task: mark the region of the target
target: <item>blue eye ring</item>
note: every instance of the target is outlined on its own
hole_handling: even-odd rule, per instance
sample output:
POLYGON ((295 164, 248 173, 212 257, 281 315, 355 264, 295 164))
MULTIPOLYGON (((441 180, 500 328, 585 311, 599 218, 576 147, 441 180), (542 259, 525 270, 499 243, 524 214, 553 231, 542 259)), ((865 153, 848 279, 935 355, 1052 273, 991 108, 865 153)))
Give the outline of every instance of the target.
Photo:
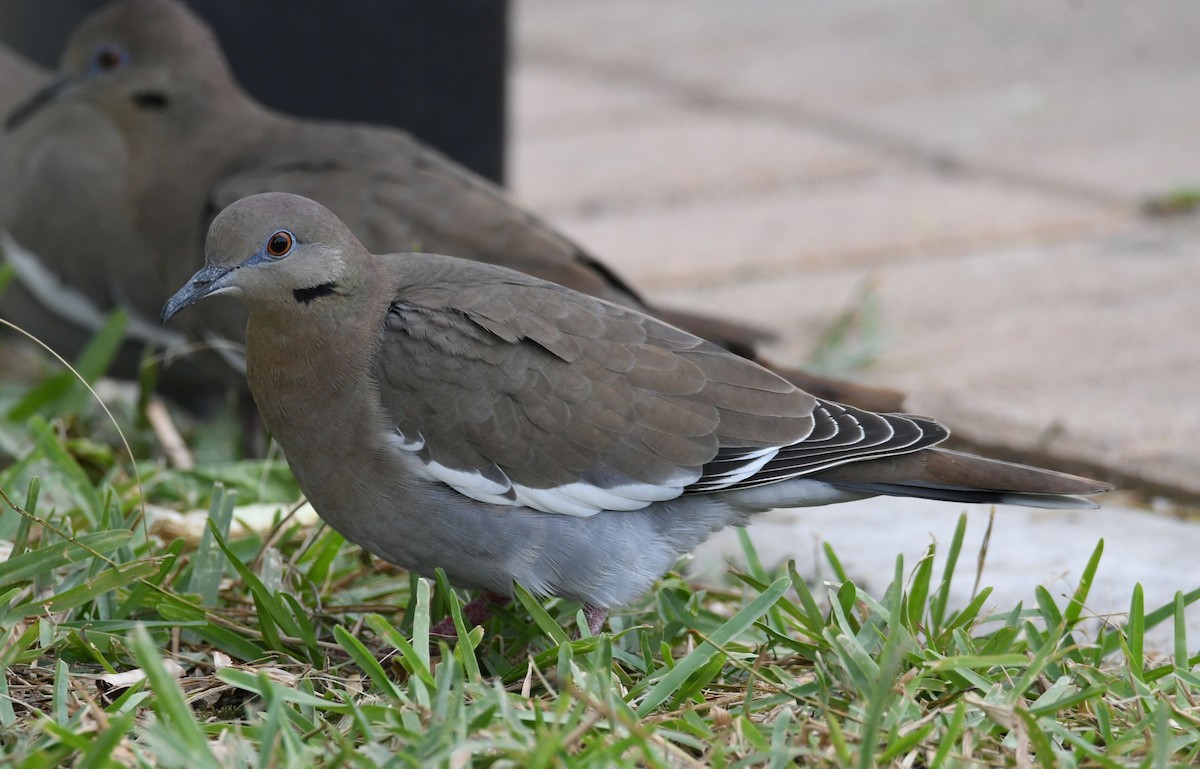
POLYGON ((88 68, 90 73, 97 74, 104 74, 117 71, 127 66, 130 60, 130 55, 125 49, 115 43, 102 43, 95 48, 89 60, 88 68))
POLYGON ((264 253, 270 257, 277 259, 282 258, 287 255, 291 251, 295 241, 294 237, 288 230, 278 230, 271 235, 266 241, 263 248, 264 253))

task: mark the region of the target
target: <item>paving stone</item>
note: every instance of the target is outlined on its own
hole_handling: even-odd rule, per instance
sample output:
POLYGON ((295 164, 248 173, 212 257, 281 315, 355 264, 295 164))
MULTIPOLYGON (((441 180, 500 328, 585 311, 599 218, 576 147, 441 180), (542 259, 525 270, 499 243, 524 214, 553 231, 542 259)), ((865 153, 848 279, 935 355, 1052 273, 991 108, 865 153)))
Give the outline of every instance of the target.
POLYGON ((676 205, 710 197, 725 198, 747 192, 760 195, 798 184, 870 173, 890 163, 875 153, 768 120, 661 105, 637 119, 598 122, 547 138, 525 138, 514 147, 512 182, 519 199, 558 220, 579 213, 589 216, 625 209, 676 205))
MULTIPOLYGON (((1195 287, 1200 284, 1200 232, 1162 226, 1137 233, 1048 246, 960 253, 878 266, 871 275, 888 346, 864 378, 909 392, 906 409, 934 415, 976 443, 1008 448, 1032 456, 1110 468, 1115 477, 1135 479, 1200 495, 1200 449, 1193 437, 1200 434, 1200 359, 1195 342, 1200 316, 1195 287)), ((659 292, 654 298, 664 304, 720 311, 781 330, 782 342, 770 351, 785 362, 803 361, 824 324, 850 302, 867 273, 860 270, 812 272, 730 286, 659 292)))
POLYGON ((996 260, 983 255, 943 264, 925 263, 885 274, 880 299, 892 308, 898 343, 877 371, 879 376, 914 394, 907 406, 936 413, 974 440, 1116 468, 1118 472, 1200 494, 1200 451, 1190 436, 1200 434, 1200 400, 1196 396, 1200 370, 1194 331, 1200 327, 1200 309, 1194 289, 1200 282, 1200 237, 1165 233, 1158 249, 1122 239, 1011 252, 996 260), (902 302, 902 297, 920 291, 929 302, 902 302))
POLYGON ((780 329, 779 357, 801 359, 830 315, 842 307, 867 275, 873 275, 892 345, 866 377, 913 393, 912 407, 935 414, 975 441, 1108 467, 1114 472, 1194 493, 1200 490, 1200 452, 1191 448, 1200 423, 1194 394, 1200 385, 1192 295, 1200 251, 1195 230, 1138 218, 1127 203, 1148 189, 1186 181, 1200 158, 1200 101, 1190 98, 1200 77, 1200 50, 1193 43, 1200 17, 1179 4, 1156 5, 1152 12, 1111 3, 1023 2, 979 6, 936 0, 839 4, 614 2, 601 7, 527 0, 517 36, 526 64, 585 81, 660 91, 689 117, 684 136, 720 135, 733 116, 748 126, 768 125, 860 148, 873 165, 858 173, 763 186, 763 147, 755 141, 740 181, 736 162, 716 169, 689 170, 689 151, 660 150, 652 137, 670 110, 636 125, 612 122, 529 142, 518 175, 523 189, 561 225, 659 301, 726 312, 780 329), (552 190, 567 189, 565 200, 597 203, 563 216, 552 190), (968 160, 949 174, 934 160, 947 155, 968 160), (573 193, 572 178, 594 192, 573 193))
POLYGON ((1152 10, 1122 3, 1031 0, 983 4, 936 0, 901 4, 884 2, 793 4, 753 0, 743 3, 608 3, 583 11, 545 2, 530 2, 518 35, 521 44, 559 61, 721 97, 746 105, 773 105, 832 132, 954 154, 986 168, 996 168, 1132 200, 1148 192, 1196 180, 1200 146, 1200 100, 1193 98, 1200 85, 1200 16, 1188 3, 1159 3, 1152 10), (636 26, 637 35, 621 33, 636 26))
MULTIPOLYGON (((1146 612, 1172 601, 1176 591, 1186 592, 1200 588, 1200 564, 1193 555, 1200 549, 1200 528, 1194 522, 1175 519, 1120 504, 1119 500, 1095 510, 1050 511, 998 505, 979 586, 995 588, 985 605, 986 613, 1008 612, 1020 601, 1035 606, 1034 588, 1044 586, 1062 608, 1074 591, 1098 540, 1104 539, 1104 550, 1083 616, 1121 623, 1128 612, 1134 583, 1143 585, 1146 612)), ((775 512, 759 517, 747 530, 763 563, 771 566, 795 558, 798 571, 811 585, 834 579, 820 547, 826 543, 833 547, 848 576, 872 595, 880 596, 892 579, 897 554, 903 554, 906 579, 932 542, 939 546, 933 573, 940 578, 946 552, 961 513, 967 513, 966 535, 950 593, 950 606, 963 607, 971 600, 977 559, 988 523, 989 507, 881 497, 836 506, 775 512)), ((711 581, 721 580, 726 562, 745 563, 735 530, 722 530, 698 550, 688 571, 711 581)), ((1174 650, 1171 623, 1151 631, 1147 647, 1166 654, 1174 650)), ((1200 633, 1200 607, 1193 605, 1186 612, 1189 639, 1200 633)), ((1084 622, 1094 632, 1099 620, 1084 622)))
POLYGON ((555 217, 554 222, 639 285, 649 290, 770 279, 820 269, 876 266, 921 260, 953 248, 955 253, 1002 244, 1051 241, 1126 228, 1123 216, 1091 204, 1032 191, 1016 190, 984 180, 941 177, 904 169, 816 184, 802 182, 789 187, 669 207, 642 207, 590 216, 555 217))
POLYGON ((677 104, 679 100, 670 93, 631 82, 614 82, 594 77, 577 75, 552 67, 524 64, 518 59, 511 72, 509 95, 510 99, 510 134, 520 139, 511 146, 512 153, 524 152, 526 145, 540 140, 632 122, 642 122, 677 104))

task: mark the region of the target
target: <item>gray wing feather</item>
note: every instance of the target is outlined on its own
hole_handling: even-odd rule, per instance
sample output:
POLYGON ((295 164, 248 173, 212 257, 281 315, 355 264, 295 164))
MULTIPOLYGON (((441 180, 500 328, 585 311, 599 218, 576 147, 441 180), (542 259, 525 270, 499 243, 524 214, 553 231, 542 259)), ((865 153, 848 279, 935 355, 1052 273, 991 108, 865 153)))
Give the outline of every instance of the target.
MULTIPOLYGON (((382 403, 404 436, 422 435, 421 458, 430 465, 479 476, 517 490, 506 498, 520 502, 522 491, 560 490, 571 486, 610 491, 634 486, 634 501, 751 488, 780 482, 857 461, 913 452, 943 441, 949 432, 931 419, 897 414, 877 414, 814 398, 761 367, 649 316, 502 268, 429 255, 393 255, 402 279, 384 323, 377 368, 382 403)), ((591 514, 599 503, 585 490, 588 502, 571 514, 591 514)))
POLYGON ((631 483, 685 485, 699 478, 705 465, 725 446, 748 448, 792 443, 811 432, 813 399, 774 375, 707 342, 639 313, 509 271, 445 258, 409 257, 414 282, 399 289, 384 326, 377 369, 382 401, 404 435, 423 435, 428 460, 468 473, 492 467, 515 483, 538 490, 582 481, 605 488, 631 483))

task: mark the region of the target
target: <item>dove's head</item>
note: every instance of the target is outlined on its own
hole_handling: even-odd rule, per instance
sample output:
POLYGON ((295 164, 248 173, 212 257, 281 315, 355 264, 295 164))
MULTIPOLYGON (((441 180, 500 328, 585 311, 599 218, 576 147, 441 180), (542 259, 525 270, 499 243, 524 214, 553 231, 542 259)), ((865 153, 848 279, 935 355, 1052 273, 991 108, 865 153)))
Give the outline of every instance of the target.
POLYGON ((221 294, 237 297, 253 309, 305 307, 318 308, 339 302, 365 280, 363 267, 370 255, 346 226, 332 212, 310 199, 285 193, 264 193, 241 199, 223 210, 213 221, 206 240, 206 264, 167 303, 162 312, 163 323, 203 297, 221 294))
POLYGON ((7 127, 13 128, 38 111, 63 100, 84 100, 100 107, 119 125, 151 117, 174 116, 195 122, 221 92, 241 93, 232 76, 227 62, 211 29, 179 0, 120 0, 90 15, 72 32, 63 55, 57 79, 10 114, 7 127))

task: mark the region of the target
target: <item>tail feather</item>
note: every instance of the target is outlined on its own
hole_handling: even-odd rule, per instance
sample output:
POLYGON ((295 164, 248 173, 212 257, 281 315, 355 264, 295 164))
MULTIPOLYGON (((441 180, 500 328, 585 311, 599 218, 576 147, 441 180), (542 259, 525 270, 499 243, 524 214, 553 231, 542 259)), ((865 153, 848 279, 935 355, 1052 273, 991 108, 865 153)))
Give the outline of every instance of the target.
POLYGON ((1109 484, 1068 474, 941 449, 931 448, 909 454, 844 465, 810 476, 842 489, 869 494, 904 496, 970 503, 1012 504, 1054 509, 1095 508, 1096 504, 1079 496, 1105 492, 1112 488, 1109 484))

